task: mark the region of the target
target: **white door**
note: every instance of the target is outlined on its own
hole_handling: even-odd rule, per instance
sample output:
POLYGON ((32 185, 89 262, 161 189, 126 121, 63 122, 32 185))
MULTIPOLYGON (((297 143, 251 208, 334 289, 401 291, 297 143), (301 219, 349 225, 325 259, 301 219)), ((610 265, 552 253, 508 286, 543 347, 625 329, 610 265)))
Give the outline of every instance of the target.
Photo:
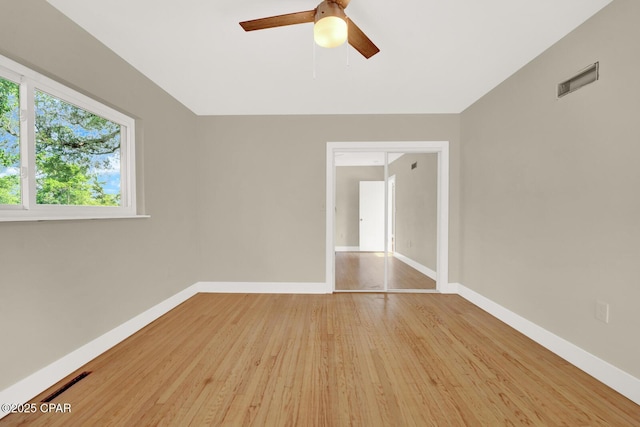
POLYGON ((359 214, 360 218, 359 229, 359 239, 360 251, 383 252, 385 240, 385 181, 360 181, 359 206, 359 214))

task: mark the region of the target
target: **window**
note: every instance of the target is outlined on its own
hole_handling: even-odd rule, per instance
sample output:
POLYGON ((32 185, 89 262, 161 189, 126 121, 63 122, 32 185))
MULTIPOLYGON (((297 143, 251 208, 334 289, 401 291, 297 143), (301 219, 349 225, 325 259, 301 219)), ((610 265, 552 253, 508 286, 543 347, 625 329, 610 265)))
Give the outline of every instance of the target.
POLYGON ((6 58, 0 56, 0 221, 88 218, 127 217, 136 216, 135 195, 134 120, 104 105, 6 58))
POLYGON ((10 80, 4 79, 0 77, 0 205, 19 205, 21 200, 20 183, 20 119, 19 84, 10 80))

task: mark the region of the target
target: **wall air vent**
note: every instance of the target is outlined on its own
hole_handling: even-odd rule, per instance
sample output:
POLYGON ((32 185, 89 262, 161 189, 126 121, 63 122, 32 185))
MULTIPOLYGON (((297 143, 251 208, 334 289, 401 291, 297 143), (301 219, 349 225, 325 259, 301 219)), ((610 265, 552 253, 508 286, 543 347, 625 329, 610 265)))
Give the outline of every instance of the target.
POLYGON ((557 97, 560 98, 598 80, 599 78, 599 61, 582 70, 574 76, 562 82, 557 85, 557 97))

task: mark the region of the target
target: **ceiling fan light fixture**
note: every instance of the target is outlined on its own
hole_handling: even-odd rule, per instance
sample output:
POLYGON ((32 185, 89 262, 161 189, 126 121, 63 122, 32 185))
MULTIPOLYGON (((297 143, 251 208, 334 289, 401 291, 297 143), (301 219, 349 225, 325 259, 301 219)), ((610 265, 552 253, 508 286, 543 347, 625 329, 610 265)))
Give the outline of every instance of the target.
POLYGON ((346 16, 344 10, 349 4, 351 0, 323 0, 315 9, 273 16, 240 22, 240 26, 246 31, 251 31, 314 22, 314 42, 322 47, 332 48, 339 46, 347 42, 363 56, 366 60, 381 51, 354 22, 346 16))
POLYGON ((343 44, 347 38, 347 24, 345 20, 341 18, 333 16, 329 16, 322 19, 315 23, 314 28, 314 39, 317 44, 322 47, 329 48, 337 47, 343 44))
POLYGON ((329 1, 325 1, 319 5, 316 11, 314 30, 314 40, 319 46, 329 48, 337 47, 345 43, 348 37, 348 26, 346 20, 346 16, 343 9, 337 4, 329 1))

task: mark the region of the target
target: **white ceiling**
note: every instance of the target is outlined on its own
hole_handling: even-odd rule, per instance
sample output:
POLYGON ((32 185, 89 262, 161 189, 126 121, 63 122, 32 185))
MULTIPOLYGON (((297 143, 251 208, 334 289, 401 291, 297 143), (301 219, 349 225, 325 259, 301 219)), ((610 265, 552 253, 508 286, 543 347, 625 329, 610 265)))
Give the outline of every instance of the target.
MULTIPOLYGON (((239 25, 240 21, 287 13, 314 9, 321 0, 244 0, 226 1, 204 0, 47 0, 53 5, 194 112, 201 115, 459 113, 603 7, 612 0, 407 0, 395 2, 387 0, 352 0, 345 12, 382 51, 367 61, 351 48, 324 49, 313 45, 313 24, 304 24, 245 33, 239 25)), ((578 69, 588 64, 576 64, 578 69)))

